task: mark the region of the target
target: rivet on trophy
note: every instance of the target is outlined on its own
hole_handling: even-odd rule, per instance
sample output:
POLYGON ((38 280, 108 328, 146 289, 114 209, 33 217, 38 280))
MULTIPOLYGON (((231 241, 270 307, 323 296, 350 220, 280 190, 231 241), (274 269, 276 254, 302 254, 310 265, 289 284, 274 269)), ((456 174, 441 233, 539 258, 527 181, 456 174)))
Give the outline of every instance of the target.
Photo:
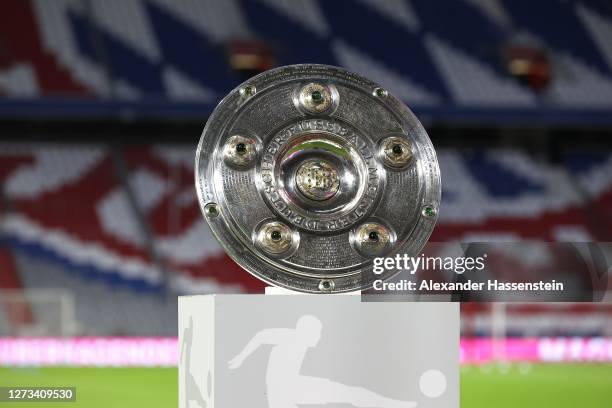
POLYGON ((324 279, 319 282, 319 290, 323 292, 329 292, 333 291, 334 287, 334 283, 333 280, 325 279, 324 279))
POLYGON ((300 90, 298 98, 300 106, 309 113, 322 113, 328 111, 337 100, 337 96, 331 87, 329 86, 318 83, 309 83, 300 90))
POLYGON ((384 254, 390 248, 393 243, 394 238, 393 235, 389 229, 383 225, 377 222, 369 222, 361 225, 353 232, 351 240, 354 248, 360 253, 365 256, 376 256, 384 254))
POLYGON ((388 166, 394 168, 403 168, 410 164, 413 156, 410 140, 406 137, 392 136, 383 139, 380 145, 380 153, 383 163, 388 166))
POLYGON ((256 87, 252 85, 246 85, 246 86, 241 87, 239 91, 240 95, 246 98, 252 97, 256 92, 256 87))
POLYGON ((235 167, 247 167, 252 163, 257 154, 257 142, 251 138, 239 135, 229 137, 225 145, 223 151, 225 164, 235 167))
POLYGON ((435 217, 437 213, 437 212, 436 208, 432 205, 427 205, 423 207, 422 214, 427 217, 435 217))
POLYGON ((374 88, 373 95, 380 98, 385 97, 388 95, 388 92, 384 89, 380 87, 374 88))
POLYGON ((211 218, 217 217, 219 214, 218 208, 216 203, 209 203, 205 205, 204 209, 205 215, 211 218))
POLYGON ((285 256, 290 254, 297 246, 299 234, 283 223, 276 221, 268 221, 259 226, 254 235, 255 244, 262 250, 274 256, 285 256))

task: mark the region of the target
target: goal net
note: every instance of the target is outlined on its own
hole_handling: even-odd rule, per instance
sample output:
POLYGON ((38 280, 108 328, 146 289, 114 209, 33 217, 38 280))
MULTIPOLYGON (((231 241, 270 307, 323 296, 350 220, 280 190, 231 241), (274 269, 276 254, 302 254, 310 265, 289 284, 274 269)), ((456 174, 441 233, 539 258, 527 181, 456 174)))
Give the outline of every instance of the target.
POLYGON ((77 329, 73 296, 69 292, 59 289, 30 289, 26 290, 0 290, 0 336, 52 336, 71 336, 75 334, 77 329))

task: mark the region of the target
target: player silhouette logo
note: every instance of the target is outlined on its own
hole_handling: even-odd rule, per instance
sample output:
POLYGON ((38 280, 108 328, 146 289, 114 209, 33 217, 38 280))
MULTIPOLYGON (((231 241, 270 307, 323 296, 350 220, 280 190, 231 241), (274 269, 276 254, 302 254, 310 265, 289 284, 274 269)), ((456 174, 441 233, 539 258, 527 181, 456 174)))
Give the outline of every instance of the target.
POLYGON ((322 324, 319 319, 311 315, 304 315, 297 320, 295 329, 283 328, 272 328, 262 330, 255 335, 238 355, 229 361, 228 365, 231 370, 240 367, 246 358, 263 345, 272 345, 267 366, 266 380, 268 403, 268 408, 295 408, 302 404, 320 404, 341 403, 367 408, 409 408, 414 407, 418 404, 413 401, 405 401, 388 398, 362 387, 350 386, 324 378, 301 375, 300 370, 306 353, 309 348, 316 347, 321 337, 322 324))
MULTIPOLYGON (((194 336, 194 330, 193 317, 190 317, 189 322, 189 326, 183 331, 183 341, 181 347, 180 358, 184 359, 185 373, 186 407, 189 408, 190 402, 194 402, 200 408, 208 408, 208 402, 203 393, 192 371, 191 362, 191 353, 194 336)), ((210 391, 211 375, 209 370, 207 377, 207 382, 206 386, 208 397, 209 397, 210 391)))

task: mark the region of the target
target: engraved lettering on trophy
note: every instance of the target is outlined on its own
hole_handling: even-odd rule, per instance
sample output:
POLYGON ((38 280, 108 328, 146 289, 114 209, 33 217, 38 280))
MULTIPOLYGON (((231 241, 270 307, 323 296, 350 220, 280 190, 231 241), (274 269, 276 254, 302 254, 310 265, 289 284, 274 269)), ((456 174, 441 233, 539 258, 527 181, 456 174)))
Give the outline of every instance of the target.
POLYGON ((308 230, 317 231, 331 231, 349 226, 367 214, 375 201, 378 191, 379 177, 377 164, 373 156, 372 150, 368 143, 354 131, 333 120, 323 119, 306 119, 278 132, 269 143, 262 157, 261 170, 261 179, 265 186, 263 192, 273 207, 277 209, 280 215, 292 223, 308 230), (298 209, 292 207, 276 189, 275 162, 279 155, 294 138, 311 131, 321 131, 328 132, 349 142, 361 156, 367 172, 365 181, 366 185, 362 196, 354 208, 347 212, 339 215, 334 219, 319 220, 319 222, 298 209))

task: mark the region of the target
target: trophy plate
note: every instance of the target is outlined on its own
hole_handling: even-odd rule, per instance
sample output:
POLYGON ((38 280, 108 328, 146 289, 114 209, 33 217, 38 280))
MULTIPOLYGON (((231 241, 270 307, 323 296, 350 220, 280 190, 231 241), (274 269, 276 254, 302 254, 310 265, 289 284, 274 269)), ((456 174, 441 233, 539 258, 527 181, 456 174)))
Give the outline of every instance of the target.
POLYGON ((341 68, 309 64, 282 67, 265 72, 250 79, 232 91, 222 100, 208 120, 200 140, 196 155, 196 187, 201 208, 214 234, 231 258, 248 271, 268 283, 298 291, 314 293, 345 292, 368 288, 374 279, 391 278, 392 270, 376 276, 372 272, 374 258, 398 254, 418 255, 428 239, 436 222, 440 198, 440 173, 434 148, 423 126, 409 109, 386 89, 367 79, 341 68))

